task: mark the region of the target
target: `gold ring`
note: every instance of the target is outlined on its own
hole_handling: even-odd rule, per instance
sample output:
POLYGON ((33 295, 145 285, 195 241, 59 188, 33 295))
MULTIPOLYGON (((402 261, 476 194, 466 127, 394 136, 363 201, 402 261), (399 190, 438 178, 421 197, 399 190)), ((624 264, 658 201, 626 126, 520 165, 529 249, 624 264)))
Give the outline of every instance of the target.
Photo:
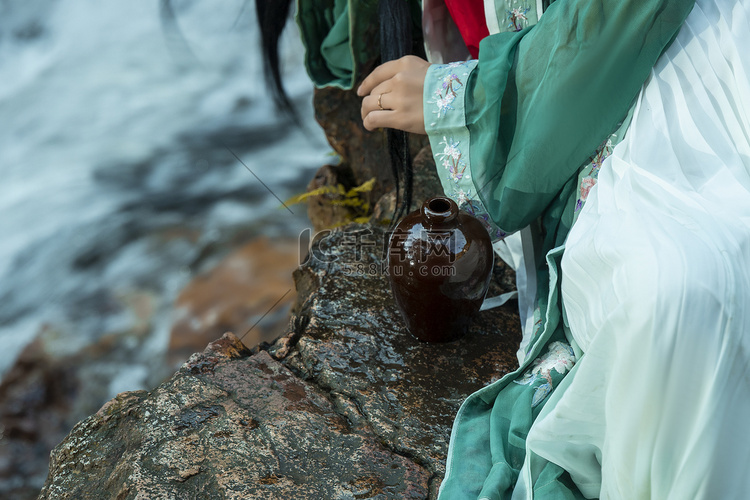
POLYGON ((377 103, 380 110, 384 110, 384 109, 381 102, 382 97, 383 93, 379 94, 379 95, 377 103))

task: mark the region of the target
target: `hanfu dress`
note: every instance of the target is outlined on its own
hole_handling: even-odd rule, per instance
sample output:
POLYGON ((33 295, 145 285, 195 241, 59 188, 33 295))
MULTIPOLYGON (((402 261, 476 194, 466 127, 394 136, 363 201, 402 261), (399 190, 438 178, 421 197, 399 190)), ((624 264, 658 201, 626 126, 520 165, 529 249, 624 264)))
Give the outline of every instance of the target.
MULTIPOLYGON (((531 252, 524 251, 526 288, 534 290, 518 370, 466 398, 454 424, 440 499, 745 499, 750 491, 750 371, 750 0, 559 0, 549 5, 502 0, 484 3, 489 35, 479 45, 478 59, 431 66, 424 86, 425 123, 446 194, 487 223, 488 230, 498 241, 528 230, 531 252)), ((425 0, 425 18, 440 11, 432 1, 425 0)), ((436 23, 426 24, 425 36, 434 39, 436 23)))

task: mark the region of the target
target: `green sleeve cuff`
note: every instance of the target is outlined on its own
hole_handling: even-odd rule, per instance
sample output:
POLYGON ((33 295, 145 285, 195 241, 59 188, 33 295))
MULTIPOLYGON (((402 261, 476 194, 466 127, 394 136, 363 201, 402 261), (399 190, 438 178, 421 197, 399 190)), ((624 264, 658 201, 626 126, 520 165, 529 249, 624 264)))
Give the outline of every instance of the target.
POLYGON ((470 61, 430 66, 426 75, 423 95, 425 128, 429 138, 438 172, 445 194, 456 202, 461 209, 477 217, 485 226, 494 242, 502 238, 508 234, 495 224, 481 201, 476 195, 477 191, 472 179, 470 164, 470 134, 466 126, 465 103, 465 87, 470 75, 477 65, 476 59, 470 61))

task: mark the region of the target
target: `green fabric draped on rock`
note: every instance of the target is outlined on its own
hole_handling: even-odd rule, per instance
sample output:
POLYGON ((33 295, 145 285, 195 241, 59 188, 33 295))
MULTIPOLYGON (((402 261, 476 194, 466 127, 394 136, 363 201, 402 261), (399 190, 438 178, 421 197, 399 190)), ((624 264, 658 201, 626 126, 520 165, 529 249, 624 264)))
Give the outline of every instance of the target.
MULTIPOLYGON (((379 53, 378 0, 297 0, 296 21, 299 27, 306 50, 305 61, 307 71, 314 84, 318 87, 332 86, 344 89, 350 89, 365 76, 362 72, 370 70, 366 65, 377 60, 379 53)), ((403 0, 409 2, 412 12, 415 33, 421 33, 421 2, 417 0, 403 0)))

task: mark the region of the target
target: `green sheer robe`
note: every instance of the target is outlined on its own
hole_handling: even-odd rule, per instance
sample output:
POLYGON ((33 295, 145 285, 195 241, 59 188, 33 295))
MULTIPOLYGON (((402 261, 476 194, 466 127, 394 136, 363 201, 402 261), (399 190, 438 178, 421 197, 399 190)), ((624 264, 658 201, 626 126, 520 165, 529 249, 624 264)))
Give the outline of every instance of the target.
MULTIPOLYGON (((441 487, 440 499, 494 499, 519 498, 569 499, 584 497, 564 470, 527 450, 526 435, 554 390, 564 390, 563 378, 575 376, 575 363, 583 354, 566 330, 559 290, 559 265, 567 235, 602 160, 627 127, 627 113, 656 60, 672 40, 692 8, 694 0, 559 0, 550 5, 536 24, 536 10, 512 0, 496 0, 498 18, 508 14, 507 30, 524 29, 493 34, 482 41, 478 60, 431 66, 424 84, 425 124, 446 194, 484 221, 495 239, 534 223, 540 225, 543 242, 537 266, 537 305, 534 332, 520 368, 468 397, 457 414, 451 438, 446 475, 441 487), (521 25, 517 22, 519 14, 526 18, 521 25)), ((316 85, 350 86, 362 76, 356 74, 356 62, 348 65, 354 72, 326 81, 316 66, 328 64, 315 47, 326 26, 315 24, 321 19, 334 19, 330 26, 341 48, 346 44, 356 60, 357 31, 347 24, 348 40, 342 34, 343 10, 311 17, 305 13, 321 8, 311 0, 298 0, 298 19, 303 34, 317 32, 317 39, 306 38, 308 65, 316 85)), ((348 2, 348 15, 368 2, 348 2)))

